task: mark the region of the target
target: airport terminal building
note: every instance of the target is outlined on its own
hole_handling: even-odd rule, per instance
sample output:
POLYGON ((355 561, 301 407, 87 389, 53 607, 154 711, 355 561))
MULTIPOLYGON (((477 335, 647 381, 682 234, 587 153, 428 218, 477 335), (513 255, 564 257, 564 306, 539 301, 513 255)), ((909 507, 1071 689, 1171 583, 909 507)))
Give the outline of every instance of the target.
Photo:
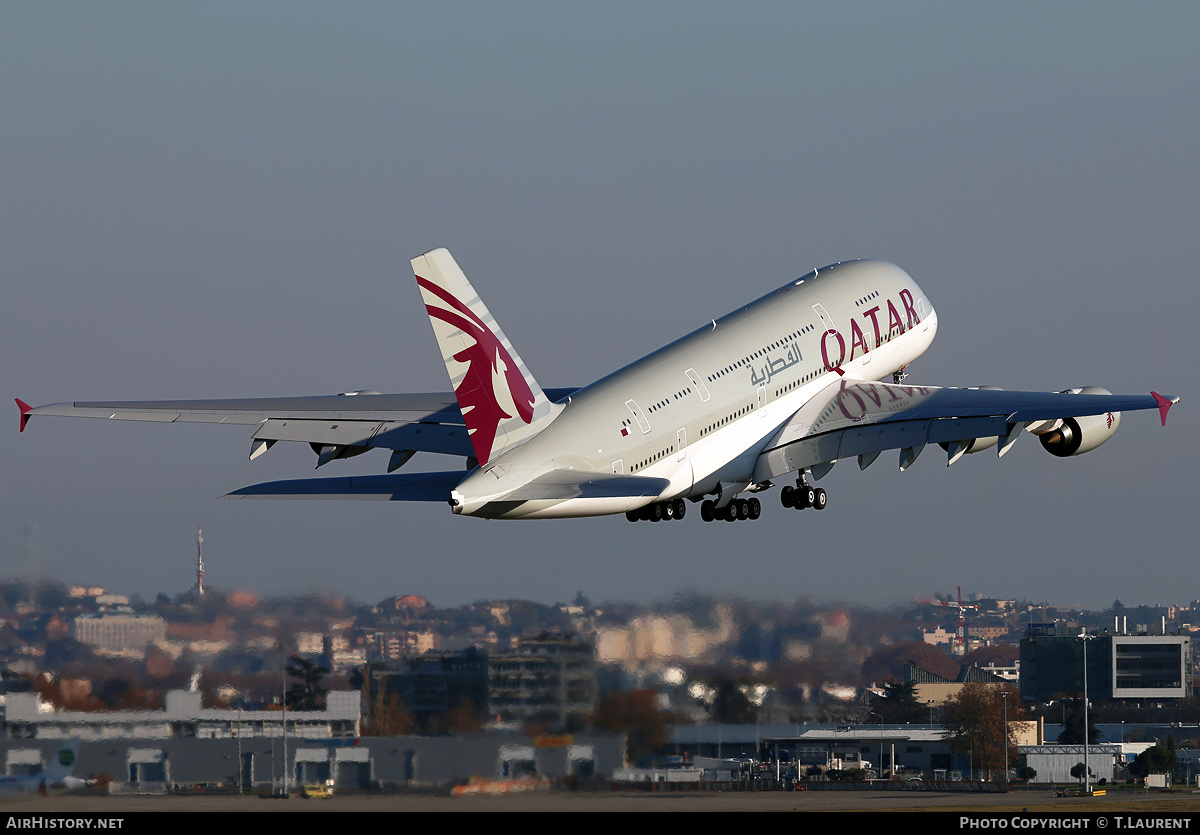
POLYGON ((198 691, 171 691, 162 711, 50 711, 34 692, 5 695, 5 733, 0 745, 5 775, 34 774, 69 737, 81 738, 75 777, 106 777, 117 790, 155 792, 170 788, 257 791, 331 781, 340 792, 441 786, 475 776, 497 779, 524 777, 589 779, 607 777, 624 764, 624 735, 561 735, 531 738, 521 733, 484 733, 450 736, 359 737, 360 695, 357 691, 329 692, 325 711, 248 711, 202 708, 198 691))

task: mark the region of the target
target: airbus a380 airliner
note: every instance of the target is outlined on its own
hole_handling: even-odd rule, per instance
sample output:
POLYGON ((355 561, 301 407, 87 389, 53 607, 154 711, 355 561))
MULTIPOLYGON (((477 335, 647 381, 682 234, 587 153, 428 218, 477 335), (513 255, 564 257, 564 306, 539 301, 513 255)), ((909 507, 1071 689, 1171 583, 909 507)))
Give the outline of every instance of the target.
POLYGON ((250 455, 254 460, 278 441, 308 442, 317 455, 317 466, 379 448, 391 451, 386 475, 292 480, 254 485, 228 494, 233 498, 325 498, 447 502, 455 514, 501 520, 624 514, 632 521, 683 518, 689 501, 700 502, 704 521, 758 518, 762 508, 756 494, 791 476, 779 495, 784 507, 824 509, 826 492, 811 485, 840 460, 854 458, 864 470, 883 450, 898 449, 901 470, 909 466, 929 443, 945 449, 948 463, 994 446, 1002 457, 1024 430, 1036 434, 1047 451, 1059 457, 1087 453, 1113 436, 1123 411, 1158 409, 1163 426, 1175 396, 1114 394, 1093 387, 1057 392, 1012 392, 989 388, 944 388, 903 385, 904 369, 930 346, 937 329, 937 312, 907 273, 886 261, 855 260, 819 268, 583 388, 542 390, 448 251, 438 248, 411 261, 454 391, 449 394, 385 394, 369 392, 298 398, 77 403, 31 407, 19 400, 22 430, 34 414, 166 422, 183 421, 255 425, 250 455), (392 474, 418 451, 466 457, 467 470, 392 474))

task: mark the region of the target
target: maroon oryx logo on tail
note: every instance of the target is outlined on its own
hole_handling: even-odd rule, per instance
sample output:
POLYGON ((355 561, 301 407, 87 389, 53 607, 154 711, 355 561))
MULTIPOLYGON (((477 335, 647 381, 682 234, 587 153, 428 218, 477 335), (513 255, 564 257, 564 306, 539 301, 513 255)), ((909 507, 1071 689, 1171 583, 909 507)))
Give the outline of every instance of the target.
POLYGON ((426 304, 428 314, 458 329, 473 341, 472 345, 453 355, 455 361, 468 364, 467 370, 455 391, 479 464, 484 466, 490 458, 499 422, 518 416, 526 425, 532 421, 535 397, 512 357, 496 335, 464 304, 443 288, 417 275, 417 284, 438 298, 452 309, 426 304))

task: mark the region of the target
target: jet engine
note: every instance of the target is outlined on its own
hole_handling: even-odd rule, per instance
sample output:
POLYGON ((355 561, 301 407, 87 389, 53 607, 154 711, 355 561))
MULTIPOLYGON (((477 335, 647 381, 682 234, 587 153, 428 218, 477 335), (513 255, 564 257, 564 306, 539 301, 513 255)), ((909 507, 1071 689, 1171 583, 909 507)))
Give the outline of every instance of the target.
MULTIPOLYGON (((1106 412, 1101 414, 1049 421, 1041 421, 1028 425, 1027 430, 1038 435, 1043 449, 1058 457, 1065 457, 1082 454, 1098 447, 1111 438, 1119 427, 1120 412, 1106 412)), ((1069 394, 1112 394, 1108 390, 1098 387, 1071 388, 1063 392, 1069 394)))

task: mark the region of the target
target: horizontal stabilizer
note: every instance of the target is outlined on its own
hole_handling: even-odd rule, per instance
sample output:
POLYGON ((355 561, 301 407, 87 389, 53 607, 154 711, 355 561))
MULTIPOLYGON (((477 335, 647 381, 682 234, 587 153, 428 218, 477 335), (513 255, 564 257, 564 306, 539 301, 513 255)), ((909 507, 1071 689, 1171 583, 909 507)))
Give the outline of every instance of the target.
POLYGON ((468 473, 461 471, 433 472, 329 478, 283 480, 252 485, 232 492, 221 498, 244 499, 351 499, 385 501, 449 502, 451 490, 459 484, 468 473))

